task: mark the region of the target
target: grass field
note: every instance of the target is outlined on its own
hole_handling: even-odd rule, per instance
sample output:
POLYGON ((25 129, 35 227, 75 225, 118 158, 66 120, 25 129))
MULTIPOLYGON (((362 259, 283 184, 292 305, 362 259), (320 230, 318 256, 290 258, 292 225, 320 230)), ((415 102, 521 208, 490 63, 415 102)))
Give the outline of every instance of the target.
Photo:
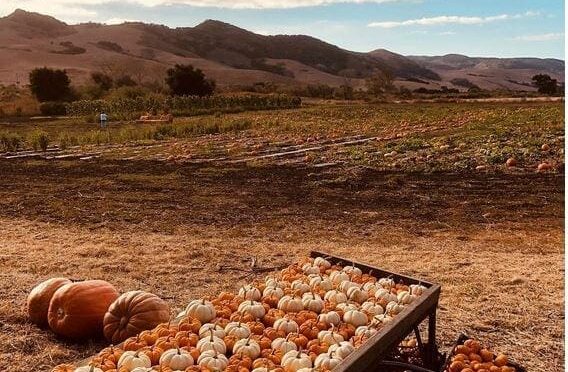
MULTIPOLYGON (((25 296, 35 283, 62 274, 74 278, 102 278, 114 284, 122 291, 142 288, 166 298, 176 312, 191 299, 237 288, 245 282, 245 271, 253 254, 263 267, 291 262, 315 248, 440 283, 443 287, 438 318, 439 344, 445 352, 460 331, 466 331, 513 357, 531 371, 561 371, 564 358, 563 237, 564 165, 564 110, 560 103, 479 104, 353 105, 310 106, 297 110, 271 111, 177 119, 163 137, 141 136, 140 131, 157 132, 156 127, 116 124, 99 144, 86 140, 53 153, 70 157, 58 158, 44 154, 0 159, 0 340, 0 371, 47 370, 58 363, 76 362, 100 349, 105 343, 69 344, 27 322, 24 310, 25 296), (206 133, 178 128, 209 127, 226 128, 206 133), (553 166, 547 172, 536 172, 536 166, 545 161, 553 166), (510 157, 516 157, 519 166, 510 169, 503 164, 510 157), (224 264, 244 271, 222 269, 224 264)), ((40 129, 56 140, 63 133, 86 139, 93 126, 72 119, 52 122, 0 124, 0 132, 15 133, 25 138, 33 131, 40 129)))

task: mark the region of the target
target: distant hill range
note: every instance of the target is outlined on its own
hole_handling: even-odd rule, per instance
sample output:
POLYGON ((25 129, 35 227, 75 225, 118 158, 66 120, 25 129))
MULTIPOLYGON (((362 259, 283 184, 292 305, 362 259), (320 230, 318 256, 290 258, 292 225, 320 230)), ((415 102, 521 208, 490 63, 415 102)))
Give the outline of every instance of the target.
POLYGON ((521 58, 475 58, 459 55, 448 55, 439 57, 405 56, 381 49, 366 53, 348 51, 315 38, 303 35, 261 35, 218 21, 208 20, 194 27, 170 28, 165 26, 133 22, 116 25, 107 25, 92 23, 69 25, 52 17, 20 10, 0 19, 0 84, 10 84, 18 81, 25 85, 30 70, 39 66, 63 68, 69 72, 74 83, 79 84, 87 80, 91 72, 101 70, 116 73, 127 73, 140 81, 161 80, 164 70, 176 63, 187 63, 202 69, 221 86, 242 86, 268 82, 291 85, 320 83, 335 86, 350 84, 356 88, 364 86, 365 79, 378 70, 391 72, 396 78, 396 84, 413 88, 424 87, 438 90, 441 86, 463 89, 473 86, 490 89, 534 90, 530 83, 532 76, 538 73, 548 74, 560 81, 564 82, 564 61, 555 59, 521 58))

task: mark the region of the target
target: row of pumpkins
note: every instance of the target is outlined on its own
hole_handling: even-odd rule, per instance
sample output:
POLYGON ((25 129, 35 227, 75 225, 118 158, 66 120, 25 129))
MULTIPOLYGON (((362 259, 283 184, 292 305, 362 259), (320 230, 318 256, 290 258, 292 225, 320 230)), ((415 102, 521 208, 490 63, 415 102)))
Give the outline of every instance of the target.
POLYGON ((103 350, 85 366, 76 368, 70 365, 58 365, 52 372, 86 372, 213 371, 258 372, 273 371, 282 372, 331 371, 426 290, 425 286, 397 283, 391 278, 378 279, 354 266, 343 267, 332 264, 324 258, 314 258, 306 258, 274 275, 241 288, 237 294, 222 292, 216 298, 194 300, 177 316, 175 324, 160 319, 160 325, 150 328, 148 318, 138 318, 150 314, 160 314, 150 311, 138 312, 134 307, 122 306, 122 316, 113 315, 116 323, 111 332, 107 330, 107 314, 104 318, 104 333, 114 345, 133 332, 137 335, 127 337, 120 347, 111 346, 103 350), (148 329, 137 333, 142 328, 148 329))

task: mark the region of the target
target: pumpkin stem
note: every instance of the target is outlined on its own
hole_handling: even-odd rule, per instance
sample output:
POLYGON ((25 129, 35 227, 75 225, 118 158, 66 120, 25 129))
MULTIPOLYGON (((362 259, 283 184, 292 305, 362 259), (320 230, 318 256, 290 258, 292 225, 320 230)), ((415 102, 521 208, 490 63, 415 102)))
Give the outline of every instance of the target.
POLYGON ((210 342, 214 342, 213 341, 214 334, 212 329, 211 328, 209 329, 210 333, 210 342))

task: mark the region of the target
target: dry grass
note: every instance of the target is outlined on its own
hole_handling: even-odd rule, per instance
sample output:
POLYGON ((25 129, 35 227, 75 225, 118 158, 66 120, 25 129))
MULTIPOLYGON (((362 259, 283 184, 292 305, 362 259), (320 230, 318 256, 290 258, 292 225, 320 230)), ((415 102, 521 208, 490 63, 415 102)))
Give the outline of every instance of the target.
MULTIPOLYGON (((253 253, 263 266, 290 263, 314 248, 438 282, 442 285, 438 322, 440 344, 445 352, 461 330, 486 341, 497 350, 507 352, 531 371, 560 371, 564 360, 563 255, 564 189, 562 108, 556 105, 496 106, 413 106, 410 118, 404 106, 373 107, 369 106, 307 108, 300 111, 240 114, 230 118, 252 120, 252 129, 233 136, 225 135, 134 147, 115 147, 110 154, 93 161, 0 160, 0 351, 0 371, 43 371, 58 363, 79 361, 103 347, 105 343, 69 344, 27 322, 24 307, 27 292, 41 280, 61 274, 74 278, 100 278, 110 281, 122 291, 140 289, 151 291, 169 300, 173 314, 193 298, 238 288, 245 280, 239 271, 217 269, 225 263, 246 268, 253 253), (243 164, 202 165, 158 161, 171 154, 199 153, 197 157, 257 154, 281 141, 285 146, 308 145, 314 141, 358 134, 388 136, 403 131, 403 137, 372 144, 382 151, 397 149, 402 167, 386 168, 382 162, 365 160, 369 145, 300 156, 292 167, 273 160, 243 164), (509 148, 528 148, 523 170, 507 171, 500 164, 481 173, 453 165, 460 153, 459 142, 466 141, 463 152, 478 148, 502 151, 491 156, 507 156, 509 148), (419 141, 432 142, 431 150, 444 141, 452 144, 437 172, 424 172, 420 166, 405 165, 403 158, 415 157, 419 141), (557 162, 556 174, 536 174, 531 167, 545 155, 557 162), (314 168, 310 157, 329 156, 346 162, 343 166, 314 168), (545 139, 554 149, 542 155, 538 147, 545 139), (135 154, 137 159, 119 160, 135 154), (435 134, 418 130, 433 129, 435 134)), ((58 123, 52 123, 42 129, 57 132, 58 123)))

